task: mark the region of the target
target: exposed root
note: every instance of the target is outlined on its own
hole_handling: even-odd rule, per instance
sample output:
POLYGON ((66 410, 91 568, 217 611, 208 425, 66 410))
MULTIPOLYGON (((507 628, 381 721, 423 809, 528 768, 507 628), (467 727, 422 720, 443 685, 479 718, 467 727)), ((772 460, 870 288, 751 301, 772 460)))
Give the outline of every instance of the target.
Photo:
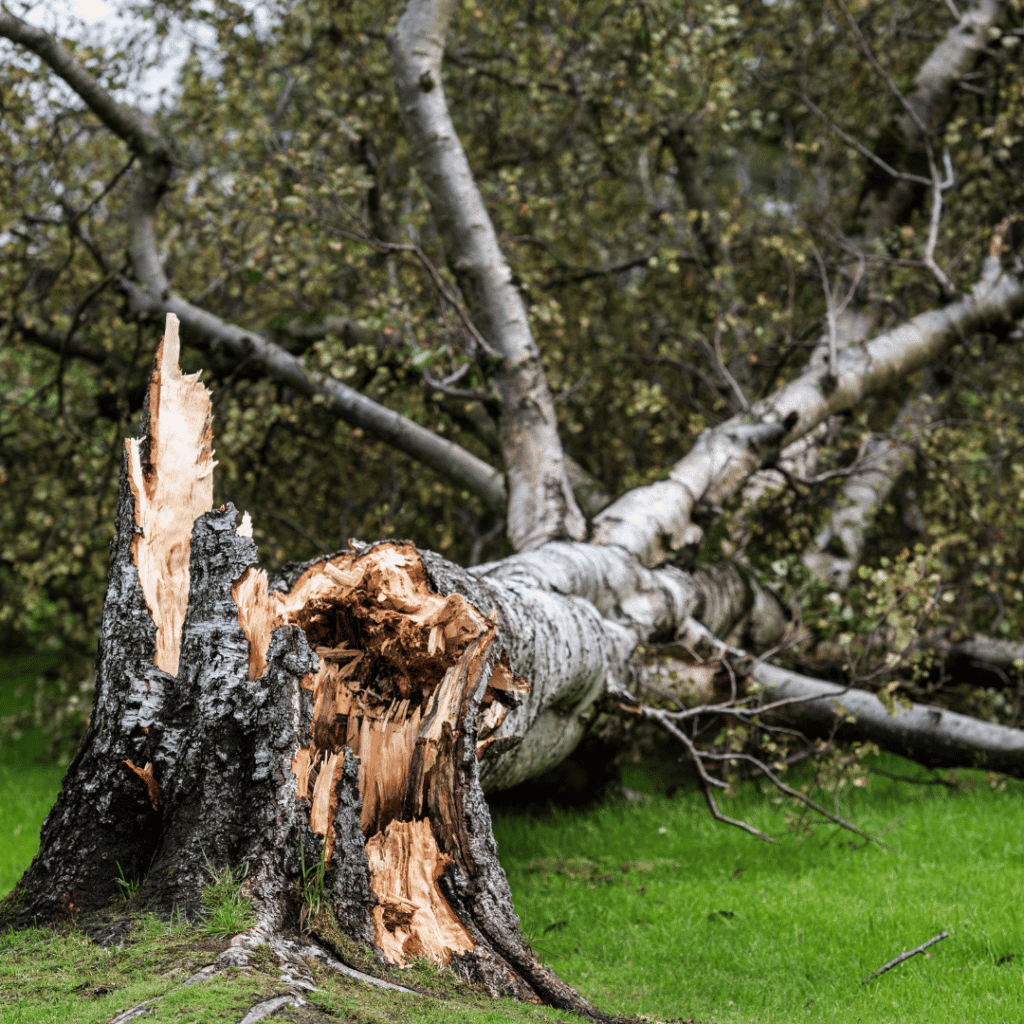
POLYGON ((158 1002, 158 999, 149 999, 123 1012, 110 1020, 107 1024, 125 1024, 135 1018, 151 1012, 151 1007, 158 1002))
POLYGON ((391 991, 413 994, 413 990, 376 977, 351 967, 337 960, 319 946, 301 944, 285 937, 262 925, 258 925, 233 938, 230 945, 214 962, 222 967, 235 966, 244 969, 250 967, 249 959, 258 947, 269 947, 282 971, 281 979, 283 983, 307 991, 316 991, 314 980, 308 966, 308 959, 313 958, 323 963, 332 970, 355 981, 391 991))
MULTIPOLYGON (((359 983, 406 994, 416 994, 413 990, 365 973, 340 962, 319 946, 302 944, 260 925, 233 937, 229 946, 210 963, 189 976, 174 991, 207 981, 232 968, 247 972, 253 969, 251 959, 259 948, 269 948, 280 970, 280 981, 283 991, 251 1006, 238 1024, 254 1024, 286 1006, 301 1007, 307 1002, 305 994, 319 991, 309 966, 309 960, 314 959, 336 973, 359 983)), ((108 1024, 126 1024, 136 1018, 151 1013, 164 996, 158 996, 144 1001, 118 1014, 108 1024)))
POLYGON ((245 1015, 239 1024, 252 1024, 274 1013, 285 1006, 289 1005, 295 1007, 301 1006, 306 1000, 290 995, 283 995, 270 998, 254 1005, 245 1015))

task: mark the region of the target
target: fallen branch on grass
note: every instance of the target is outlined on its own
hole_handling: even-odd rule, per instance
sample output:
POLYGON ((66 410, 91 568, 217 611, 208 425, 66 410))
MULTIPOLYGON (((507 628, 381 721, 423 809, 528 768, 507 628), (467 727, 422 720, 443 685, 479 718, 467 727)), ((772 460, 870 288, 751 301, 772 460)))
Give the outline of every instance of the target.
POLYGON ((888 971, 902 962, 917 954, 922 953, 928 948, 950 935, 943 929, 940 934, 910 951, 903 953, 864 979, 864 984, 876 977, 888 971))

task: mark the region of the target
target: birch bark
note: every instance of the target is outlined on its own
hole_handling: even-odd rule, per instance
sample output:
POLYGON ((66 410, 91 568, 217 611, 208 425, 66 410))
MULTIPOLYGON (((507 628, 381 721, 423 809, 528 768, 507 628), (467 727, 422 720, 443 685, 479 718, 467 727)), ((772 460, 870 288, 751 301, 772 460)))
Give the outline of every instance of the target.
POLYGON ((449 260, 486 340, 502 357, 495 377, 502 403, 501 441, 508 478, 508 533, 515 550, 528 550, 554 539, 583 539, 586 525, 572 492, 558 433, 556 414, 539 352, 530 329, 527 311, 499 243, 450 115, 442 81, 441 63, 454 0, 412 0, 389 39, 400 103, 420 171, 428 187, 439 225, 452 250, 449 260))

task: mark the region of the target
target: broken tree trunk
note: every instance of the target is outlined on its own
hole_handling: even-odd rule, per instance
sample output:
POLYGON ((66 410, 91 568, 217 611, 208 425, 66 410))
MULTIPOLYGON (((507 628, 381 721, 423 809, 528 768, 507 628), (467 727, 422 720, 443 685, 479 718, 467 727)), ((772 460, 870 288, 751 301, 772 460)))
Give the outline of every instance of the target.
POLYGON ((491 735, 527 688, 509 665, 506 616, 468 573, 400 542, 356 547, 269 580, 258 567, 248 514, 239 522, 233 505, 212 509, 213 455, 208 391, 178 369, 177 321, 170 315, 149 388, 141 438, 126 443, 97 670, 97 687, 91 725, 42 831, 40 852, 0 911, 13 924, 58 922, 103 907, 119 896, 118 878, 141 879, 140 898, 152 909, 195 916, 211 870, 247 865, 246 891, 257 910, 260 930, 280 933, 300 927, 311 865, 323 883, 333 920, 311 923, 321 934, 336 929, 394 965, 425 955, 492 991, 600 1016, 536 958, 520 934, 480 782, 479 755, 503 744, 491 735), (460 579, 477 601, 458 592, 460 579))

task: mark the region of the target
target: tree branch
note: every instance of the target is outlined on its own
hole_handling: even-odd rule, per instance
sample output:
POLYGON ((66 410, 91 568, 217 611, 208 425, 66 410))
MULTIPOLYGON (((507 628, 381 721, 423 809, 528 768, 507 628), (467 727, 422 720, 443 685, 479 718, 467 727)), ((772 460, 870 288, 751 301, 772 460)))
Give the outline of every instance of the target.
POLYGON ((515 549, 527 551, 555 538, 582 538, 586 527, 568 482, 554 408, 538 349, 530 331, 527 314, 452 122, 442 84, 441 63, 454 0, 411 0, 396 28, 388 37, 401 108, 420 171, 427 183, 440 228, 452 244, 454 269, 485 338, 504 358, 496 379, 503 406, 501 440, 509 487, 508 530, 515 549))
POLYGON ((254 361, 268 374, 287 383, 300 393, 324 398, 331 410, 343 420, 364 429, 461 486, 466 487, 495 511, 503 511, 505 504, 504 482, 500 473, 465 449, 376 402, 328 375, 306 369, 302 361, 260 335, 222 320, 214 314, 193 305, 166 287, 159 292, 160 298, 130 282, 122 280, 121 285, 130 295, 133 308, 137 313, 157 316, 171 311, 190 329, 220 343, 240 357, 254 361))
POLYGON ((172 162, 171 147, 146 116, 134 109, 119 103, 68 52, 56 38, 4 10, 0 10, 0 34, 36 54, 77 94, 108 129, 127 143, 132 152, 150 162, 167 165, 172 162))
POLYGON ((673 467, 668 479, 627 493, 595 518, 594 540, 598 543, 620 545, 649 565, 659 564, 670 551, 691 541, 693 532, 692 515, 698 500, 720 506, 738 489, 753 471, 772 462, 782 446, 804 435, 828 417, 848 409, 926 365, 960 337, 986 324, 1011 321, 1024 312, 1024 285, 1001 270, 998 259, 987 257, 982 276, 971 294, 943 308, 928 311, 858 347, 839 351, 834 374, 826 367, 812 367, 799 378, 754 405, 749 413, 734 417, 701 434, 690 453, 673 467))
POLYGON ((1018 662, 1024 661, 1024 642, 1007 640, 980 634, 975 634, 959 641, 952 641, 945 637, 924 637, 921 642, 925 646, 933 649, 945 657, 963 657, 981 665, 1004 669, 1014 668, 1018 662))
POLYGON ((129 251, 133 269, 142 286, 123 278, 118 279, 136 313, 160 317, 173 312, 189 329, 212 339, 243 358, 257 362, 268 373, 286 382, 302 394, 321 396, 339 417, 364 429, 474 493, 495 511, 505 510, 505 488, 501 474, 469 452, 327 375, 305 369, 301 360, 259 334, 227 322, 174 293, 160 262, 155 226, 156 211, 172 173, 171 145, 142 114, 116 102, 53 37, 5 12, 0 12, 0 34, 32 50, 72 87, 113 133, 141 158, 129 208, 129 251))
POLYGON ((786 708, 785 718, 804 728, 830 731, 835 728, 838 737, 870 740, 880 747, 929 767, 971 767, 985 769, 1024 778, 1024 730, 992 723, 932 706, 914 704, 909 708, 897 706, 894 714, 873 694, 804 676, 766 663, 758 663, 751 668, 750 677, 760 685, 764 696, 769 699, 799 698, 798 702, 786 708))
POLYGON ((847 589, 862 556, 869 528, 900 478, 913 463, 915 448, 899 438, 915 435, 936 417, 940 403, 934 393, 924 391, 911 397, 900 410, 892 429, 891 436, 868 440, 858 461, 859 466, 844 483, 841 496, 834 505, 830 519, 815 538, 814 545, 803 557, 804 563, 818 579, 827 580, 840 589, 847 589))

